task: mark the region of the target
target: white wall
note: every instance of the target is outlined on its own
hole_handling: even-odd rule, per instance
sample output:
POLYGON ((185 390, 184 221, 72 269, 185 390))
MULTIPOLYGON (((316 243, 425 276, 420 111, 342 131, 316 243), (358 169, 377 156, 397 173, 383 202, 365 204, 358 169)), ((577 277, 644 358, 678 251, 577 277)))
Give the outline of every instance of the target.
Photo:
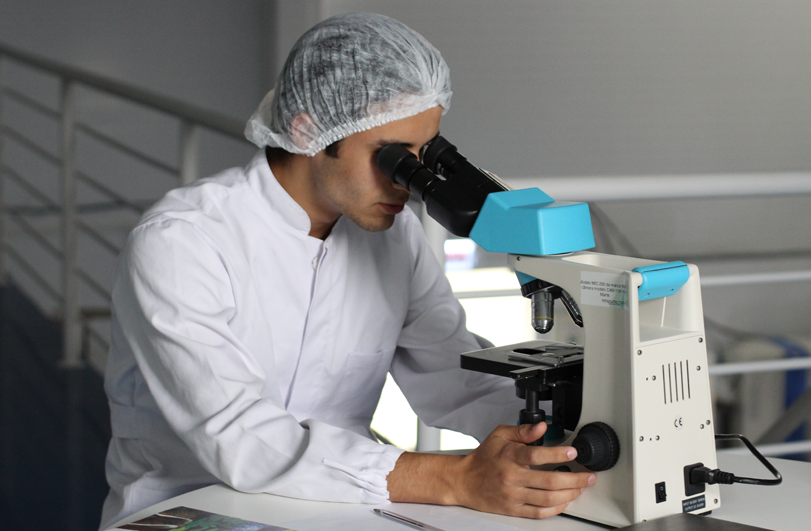
POLYGON ((645 0, 464 1, 324 0, 325 15, 358 10, 376 11, 399 19, 423 34, 442 52, 451 68, 455 96, 443 130, 464 150, 505 176, 670 174, 805 169, 811 168, 811 60, 811 4, 801 0, 683 0, 672 2, 652 2, 645 0))
POLYGON ((217 0, 117 0, 113 2, 98 0, 72 0, 68 2, 41 0, 0 0, 0 42, 168 95, 183 99, 199 106, 237 117, 248 117, 263 93, 262 78, 270 60, 266 29, 268 22, 267 3, 259 0, 242 0, 236 3, 217 0))

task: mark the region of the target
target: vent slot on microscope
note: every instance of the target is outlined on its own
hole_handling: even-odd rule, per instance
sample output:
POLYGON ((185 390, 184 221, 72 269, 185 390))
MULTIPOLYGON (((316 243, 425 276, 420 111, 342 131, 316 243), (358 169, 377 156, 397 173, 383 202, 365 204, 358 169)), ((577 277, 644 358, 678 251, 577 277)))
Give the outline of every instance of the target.
POLYGON ((662 379, 664 403, 667 404, 686 401, 691 399, 690 368, 689 360, 684 360, 662 365, 662 379))

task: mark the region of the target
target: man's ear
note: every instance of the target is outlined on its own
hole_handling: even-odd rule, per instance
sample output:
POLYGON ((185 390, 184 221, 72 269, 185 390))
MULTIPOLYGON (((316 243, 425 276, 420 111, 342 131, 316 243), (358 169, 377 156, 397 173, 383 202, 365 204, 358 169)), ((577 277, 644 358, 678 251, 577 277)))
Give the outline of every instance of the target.
POLYGON ((317 126, 311 117, 305 113, 301 113, 294 118, 291 124, 291 136, 294 143, 300 150, 307 150, 312 144, 318 136, 319 132, 317 126))

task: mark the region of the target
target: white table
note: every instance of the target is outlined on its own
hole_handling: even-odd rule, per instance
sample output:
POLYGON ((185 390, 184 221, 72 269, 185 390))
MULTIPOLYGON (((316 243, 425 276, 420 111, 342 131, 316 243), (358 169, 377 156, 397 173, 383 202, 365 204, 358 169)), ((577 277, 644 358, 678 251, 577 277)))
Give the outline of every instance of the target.
MULTIPOLYGON (((799 462, 770 458, 783 477, 783 483, 777 487, 754 486, 738 484, 721 486, 721 508, 714 511, 711 517, 779 531, 793 531, 811 528, 811 463, 799 462)), ((253 521, 282 526, 292 526, 306 518, 341 514, 350 515, 366 515, 381 528, 407 531, 407 527, 395 523, 393 528, 383 526, 387 522, 372 514, 370 506, 300 500, 265 494, 247 494, 238 492, 224 485, 215 485, 176 497, 143 510, 123 520, 120 524, 137 520, 163 510, 178 506, 185 506, 253 521)), ((543 520, 532 520, 481 513, 460 507, 431 508, 455 516, 466 523, 456 528, 462 531, 470 531, 470 523, 474 518, 482 523, 515 529, 567 531, 592 531, 606 527, 563 516, 558 516, 543 520)), ((771 474, 753 457, 721 453, 717 456, 720 468, 740 476, 769 478, 771 474)), ((415 516, 427 507, 410 504, 391 504, 386 507, 401 514, 415 516)), ((444 531, 456 531, 445 524, 444 531)))

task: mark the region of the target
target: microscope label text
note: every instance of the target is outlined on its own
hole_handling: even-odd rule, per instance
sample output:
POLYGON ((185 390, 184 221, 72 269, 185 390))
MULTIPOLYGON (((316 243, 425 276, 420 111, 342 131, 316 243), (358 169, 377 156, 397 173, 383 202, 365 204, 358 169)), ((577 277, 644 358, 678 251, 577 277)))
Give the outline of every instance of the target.
POLYGON ((616 275, 609 273, 589 272, 583 271, 581 274, 580 288, 581 292, 581 304, 597 306, 618 308, 622 309, 627 306, 627 290, 624 275, 616 275))

